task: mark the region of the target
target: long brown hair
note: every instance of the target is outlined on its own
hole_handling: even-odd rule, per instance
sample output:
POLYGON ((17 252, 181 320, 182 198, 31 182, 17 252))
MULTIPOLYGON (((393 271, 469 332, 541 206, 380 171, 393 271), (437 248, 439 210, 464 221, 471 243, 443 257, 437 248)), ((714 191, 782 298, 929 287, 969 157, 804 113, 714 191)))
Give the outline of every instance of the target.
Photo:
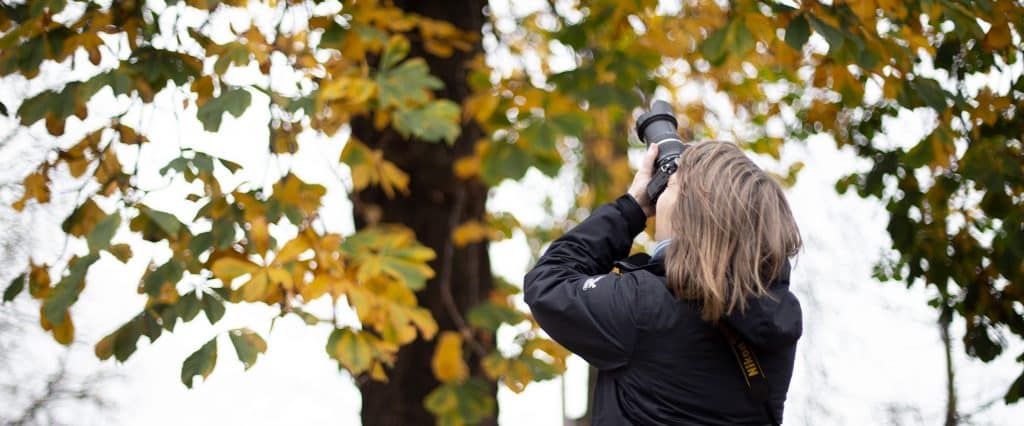
POLYGON ((749 159, 738 146, 728 142, 708 141, 690 146, 680 157, 679 170, 671 177, 678 180, 676 205, 671 216, 673 242, 667 249, 665 263, 669 287, 676 297, 701 302, 702 318, 708 321, 715 321, 737 309, 744 311, 748 297, 766 295, 769 284, 780 274, 788 258, 797 254, 802 244, 799 231, 783 192, 778 183, 749 159))

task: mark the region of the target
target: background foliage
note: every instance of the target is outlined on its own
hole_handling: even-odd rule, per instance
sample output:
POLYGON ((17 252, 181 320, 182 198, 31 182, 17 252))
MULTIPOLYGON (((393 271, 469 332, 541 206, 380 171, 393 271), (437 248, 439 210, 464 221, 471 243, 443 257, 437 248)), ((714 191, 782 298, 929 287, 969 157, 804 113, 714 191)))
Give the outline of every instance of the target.
MULTIPOLYGON (((62 225, 65 233, 85 240, 89 250, 53 266, 29 260, 25 272, 6 287, 5 301, 25 292, 41 301, 41 325, 64 343, 75 335, 71 308, 86 283, 86 271, 102 257, 131 258, 132 246, 112 239, 123 227, 172 253, 168 261, 150 266, 137 287, 148 299, 137 315, 95 345, 99 358, 128 359, 143 336, 152 341, 200 314, 213 324, 235 303, 263 303, 298 316, 312 326, 333 326, 325 351, 353 374, 384 381, 399 347, 419 337, 438 340, 432 370, 442 384, 423 403, 444 424, 474 423, 494 414, 495 402, 480 385, 497 379, 514 391, 563 371, 565 351, 531 329, 520 334, 521 353, 510 356, 478 344, 479 335, 531 319, 510 304, 519 287, 503 283, 465 318, 477 332, 439 332, 433 313, 418 305, 415 295, 434 275, 435 254, 402 225, 373 226, 348 237, 319 231, 316 225, 325 188, 286 172, 275 185, 222 188, 221 177, 238 171, 237 163, 187 148, 159 171, 194 183, 195 216, 186 218, 147 206, 148 190, 137 186, 137 163, 127 169, 121 161, 123 149, 145 150, 150 139, 125 118, 162 96, 173 96, 182 117, 196 116, 207 132, 217 132, 227 113, 236 118, 252 107, 269 111, 267 150, 280 157, 296 153, 302 135, 317 134, 346 145, 339 160, 350 167, 353 191, 377 186, 390 197, 411 197, 408 175, 380 151, 348 134, 351 120, 369 120, 377 129, 392 128, 413 143, 450 144, 471 124, 484 133, 472 153, 450 164, 457 177, 491 186, 522 177, 530 167, 552 176, 567 166, 576 172, 577 197, 572 220, 623 192, 632 177, 627 155, 630 118, 642 103, 634 92, 657 93, 673 102, 688 139, 732 139, 754 152, 780 159, 785 146, 824 132, 868 162, 871 166, 836 183, 836 190, 879 199, 889 210, 893 252, 879 261, 877 277, 931 286, 939 294, 932 302, 944 324, 959 315, 968 324, 963 340, 968 353, 986 361, 1000 355, 1008 339, 1024 337, 1024 208, 1024 163, 1020 135, 1024 133, 1021 23, 1024 7, 1020 1, 838 1, 832 2, 684 1, 676 7, 636 1, 551 2, 549 8, 508 21, 489 20, 480 33, 462 31, 447 22, 406 12, 387 2, 241 1, 92 2, 51 0, 0 3, 0 76, 20 75, 28 81, 70 70, 18 105, 0 105, 0 111, 30 128, 41 127, 61 143, 23 181, 17 211, 49 202, 55 175, 95 183, 62 225), (410 54, 412 44, 422 45, 426 55, 443 59, 480 43, 504 59, 488 62, 482 55, 463 65, 472 95, 460 104, 436 95, 443 86, 422 57, 410 54), (892 141, 886 123, 907 112, 928 118, 932 124, 920 141, 892 141), (305 303, 329 296, 337 309, 354 309, 363 327, 345 327, 302 310, 305 303), (485 378, 468 375, 463 349, 482 352, 485 378), (293 229, 292 239, 277 242, 268 229, 293 229), (185 286, 183 277, 200 277, 202 286, 185 286)), ((451 234, 456 246, 503 238, 521 229, 536 251, 569 222, 526 228, 509 215, 492 215, 485 220, 462 223, 451 234)), ((215 337, 182 362, 182 382, 188 385, 214 371, 219 340, 215 337)), ((245 328, 226 333, 240 361, 249 367, 267 347, 262 337, 245 328)), ((1024 389, 1024 372, 1005 394, 1006 402, 1016 402, 1024 389)), ((776 172, 783 181, 798 179, 800 163, 776 172)))

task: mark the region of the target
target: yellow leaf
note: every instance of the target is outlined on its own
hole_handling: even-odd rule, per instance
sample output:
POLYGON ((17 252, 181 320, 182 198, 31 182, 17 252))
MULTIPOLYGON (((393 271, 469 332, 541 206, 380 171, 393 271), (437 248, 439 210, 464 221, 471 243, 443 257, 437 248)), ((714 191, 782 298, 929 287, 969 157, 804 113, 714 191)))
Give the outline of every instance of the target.
POLYGON ((456 247, 463 247, 470 244, 482 241, 491 237, 494 232, 487 226, 475 220, 462 223, 452 231, 452 238, 453 242, 456 247))
POLYGON ((311 283, 303 287, 300 293, 303 299, 307 303, 320 297, 328 290, 330 279, 326 274, 317 274, 314 278, 311 283))
POLYGON ((51 282, 48 268, 45 264, 41 265, 36 265, 30 261, 31 267, 29 282, 29 293, 33 298, 42 299, 48 296, 50 289, 51 282))
POLYGON ((874 20, 877 8, 876 7, 875 0, 853 0, 847 2, 856 15, 863 21, 870 23, 875 21, 874 20))
POLYGON ((744 22, 749 30, 760 40, 765 41, 769 41, 775 38, 775 31, 776 27, 769 18, 758 11, 754 11, 743 14, 744 22))
POLYGON ((114 128, 120 135, 120 141, 125 144, 131 145, 135 145, 148 142, 149 141, 147 137, 139 134, 135 129, 129 126, 121 124, 117 124, 114 128))
POLYGON ((526 385, 533 380, 533 375, 528 365, 523 361, 519 359, 512 359, 508 360, 509 366, 506 377, 511 380, 506 380, 506 384, 514 383, 514 386, 510 386, 510 389, 518 393, 525 389, 526 385))
POLYGON ((382 327, 378 327, 382 337, 385 340, 399 345, 403 345, 416 339, 416 327, 410 323, 410 319, 406 311, 400 307, 393 305, 386 311, 386 322, 382 327))
POLYGON ((377 91, 377 86, 374 81, 357 77, 349 77, 341 76, 324 82, 319 92, 319 100, 323 102, 340 100, 342 102, 354 104, 358 104, 366 102, 377 91))
POLYGON ((438 330, 438 326, 431 313, 428 309, 420 307, 410 308, 408 312, 410 319, 420 330, 421 335, 424 340, 430 340, 435 336, 438 330))
POLYGON ((259 269, 259 266, 249 261, 233 257, 223 257, 216 260, 211 268, 211 271, 215 277, 222 280, 225 285, 229 285, 232 280, 237 277, 254 272, 259 269))
POLYGON ((484 372, 490 379, 495 380, 507 373, 507 360, 500 354, 502 353, 496 351, 489 354, 482 359, 481 360, 481 365, 484 372))
MULTIPOLYGON (((988 51, 1002 50, 1010 44, 1012 36, 1007 20, 1003 17, 998 17, 992 25, 985 37, 982 45, 988 51)), ((1018 25, 1018 30, 1022 29, 1018 25)))
POLYGON ((285 244, 279 251, 271 264, 275 266, 279 266, 295 260, 304 252, 311 248, 309 241, 305 234, 300 234, 285 244))
POLYGON ((269 289, 268 275, 264 270, 253 274, 252 278, 237 289, 237 293, 241 295, 241 300, 248 302, 256 302, 264 299, 269 289))
POLYGON ((534 338, 523 345, 523 354, 532 355, 533 351, 540 350, 544 352, 553 359, 553 364, 559 373, 564 372, 566 367, 566 359, 571 353, 566 349, 552 340, 541 338, 534 338))
POLYGON ((113 355, 113 349, 115 341, 119 334, 115 332, 108 335, 95 344, 94 351, 95 355, 101 360, 105 360, 109 358, 113 355))
POLYGON ((462 338, 457 332, 451 331, 446 331, 440 334, 434 354, 431 366, 434 374, 441 382, 446 383, 465 380, 468 375, 468 367, 463 359, 462 344, 462 338))
POLYGON ((381 255, 371 254, 367 254, 360 260, 358 273, 357 274, 357 280, 361 282, 367 282, 381 274, 383 261, 381 255))
POLYGON ((64 345, 69 345, 72 343, 74 336, 74 326, 69 311, 65 310, 63 324, 58 325, 53 324, 48 321, 45 314, 41 312, 40 315, 40 322, 43 329, 51 332, 56 341, 64 345))
POLYGON ((292 279, 292 274, 288 271, 281 268, 271 267, 266 270, 269 280, 271 284, 279 285, 285 289, 290 290, 294 288, 294 285, 292 279))
POLYGON ((890 99, 896 99, 899 95, 902 85, 900 80, 894 77, 889 77, 884 80, 883 90, 883 94, 885 98, 890 99))
POLYGON ((107 213, 98 206, 92 198, 89 198, 78 207, 72 213, 66 220, 66 231, 73 236, 84 237, 90 232, 98 222, 107 216, 107 213))
POLYGON ((397 191, 407 195, 408 191, 409 176, 393 163, 384 159, 381 150, 372 150, 357 140, 353 138, 346 145, 342 152, 339 160, 350 167, 353 181, 353 189, 359 191, 371 185, 379 185, 387 197, 392 198, 397 191))
POLYGON ((49 176, 46 170, 37 170, 25 177, 23 181, 24 193, 20 199, 15 202, 12 206, 15 210, 19 212, 23 210, 26 202, 30 199, 35 199, 38 203, 43 204, 49 202, 50 198, 50 190, 48 186, 49 180, 49 176))
POLYGON ((907 14, 907 10, 906 6, 902 0, 878 0, 879 7, 885 11, 888 16, 899 19, 903 19, 907 14))
POLYGON ((308 214, 314 213, 320 206, 320 199, 326 192, 326 188, 318 184, 310 184, 306 183, 293 173, 289 173, 273 185, 273 194, 279 201, 296 206, 308 214))
POLYGON ((127 263, 127 261, 131 259, 132 253, 130 245, 125 243, 119 243, 113 245, 106 250, 114 256, 123 263, 127 263))
POLYGON ((471 118, 482 124, 493 114, 499 103, 500 97, 488 92, 480 92, 469 97, 464 101, 463 108, 463 122, 467 122, 471 118))
POLYGON ((261 256, 265 254, 269 244, 269 237, 268 224, 265 216, 259 216, 250 221, 250 227, 249 232, 250 242, 256 253, 260 254, 261 256))
POLYGON ((370 371, 370 376, 372 379, 386 383, 388 382, 388 378, 384 370, 382 365, 379 361, 375 361, 370 371))
POLYGON ((157 295, 150 298, 149 303, 154 304, 172 304, 177 302, 180 296, 174 284, 170 282, 164 282, 161 286, 157 295))
POLYGON ((453 172, 459 179, 467 179, 479 175, 481 164, 480 158, 474 155, 472 156, 466 156, 458 158, 453 164, 453 172))

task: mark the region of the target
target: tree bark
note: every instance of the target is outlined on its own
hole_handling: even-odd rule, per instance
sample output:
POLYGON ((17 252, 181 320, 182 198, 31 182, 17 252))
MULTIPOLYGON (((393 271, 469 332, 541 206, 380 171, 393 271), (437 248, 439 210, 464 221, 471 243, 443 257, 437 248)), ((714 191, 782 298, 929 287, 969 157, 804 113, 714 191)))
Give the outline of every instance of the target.
MULTIPOLYGON (((451 234, 454 227, 468 220, 483 220, 488 188, 478 181, 463 181, 454 176, 452 165, 457 158, 471 154, 476 140, 483 137, 481 130, 471 122, 463 126, 461 134, 453 145, 404 139, 392 129, 376 130, 369 120, 353 120, 352 126, 353 135, 367 145, 383 151, 385 157, 410 175, 409 193, 389 199, 377 188, 369 188, 353 196, 356 228, 361 228, 378 223, 400 223, 411 228, 420 242, 432 248, 438 256, 430 265, 436 274, 417 295, 420 305, 430 309, 441 330, 459 330, 459 323, 469 309, 485 298, 493 285, 486 241, 460 248, 452 247, 451 234)), ((368 380, 361 383, 363 425, 433 425, 436 419, 422 406, 425 396, 439 385, 430 368, 435 343, 419 339, 400 348, 394 368, 388 371, 389 383, 368 380)), ((478 40, 471 51, 457 51, 450 58, 439 58, 425 53, 416 32, 408 34, 412 45, 410 56, 421 56, 428 62, 432 74, 444 82, 446 87, 435 94, 460 104, 471 92, 467 82, 469 71, 467 62, 483 50, 478 40)), ((484 22, 483 9, 486 4, 484 0, 468 0, 459 2, 409 1, 394 1, 403 10, 448 22, 463 30, 480 33, 484 22)), ((472 375, 482 376, 479 354, 467 348, 468 360, 472 375)), ((494 347, 492 341, 479 341, 487 351, 494 347)), ((497 414, 481 424, 496 424, 497 414)), ((496 395, 496 385, 491 384, 491 395, 496 395)))

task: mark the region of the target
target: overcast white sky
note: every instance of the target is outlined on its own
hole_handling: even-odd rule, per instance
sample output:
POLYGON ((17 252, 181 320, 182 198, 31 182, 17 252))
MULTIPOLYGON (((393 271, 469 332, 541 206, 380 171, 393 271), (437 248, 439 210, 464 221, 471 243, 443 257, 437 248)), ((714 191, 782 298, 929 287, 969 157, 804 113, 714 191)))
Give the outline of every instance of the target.
MULTIPOLYGON (((867 166, 820 136, 801 146, 790 144, 781 163, 802 160, 806 165, 796 185, 786 191, 806 242, 793 273, 792 287, 804 305, 805 334, 801 341, 785 419, 792 425, 940 424, 944 408, 944 357, 933 310, 924 304, 930 294, 919 286, 908 289, 901 283, 879 283, 871 278, 871 266, 889 246, 884 208, 876 201, 837 195, 832 185, 841 174, 867 166)), ((322 350, 329 328, 306 326, 292 316, 278 320, 270 331, 273 309, 259 306, 232 306, 225 318, 212 328, 201 318, 163 335, 153 346, 140 339, 139 349, 126 364, 99 363, 92 354, 91 345, 135 314, 144 302, 134 291, 139 275, 152 257, 159 263, 168 257, 167 248, 137 241, 123 228, 114 241, 132 243, 134 257, 126 266, 106 255, 89 271, 88 286, 73 309, 81 345, 69 360, 75 371, 111 368, 124 377, 105 388, 105 395, 117 405, 115 410, 84 415, 72 409, 62 413, 73 424, 135 425, 312 424, 359 424, 360 397, 347 374, 340 373, 322 350), (246 325, 267 338, 269 348, 250 371, 244 372, 227 339, 221 339, 217 367, 209 379, 187 390, 179 380, 181 361, 218 332, 246 325)), ((274 161, 266 152, 266 114, 255 107, 238 119, 226 115, 219 134, 207 134, 195 120, 178 120, 169 107, 178 101, 165 94, 157 97, 157 107, 125 118, 153 140, 141 150, 140 174, 142 187, 165 187, 156 170, 176 155, 179 144, 244 164, 238 178, 224 177, 225 189, 244 181, 259 185, 271 184, 289 168, 304 179, 328 186, 322 214, 327 229, 346 234, 353 232, 350 203, 346 197, 347 169, 336 161, 345 139, 304 138, 295 157, 274 161)), ((533 169, 521 183, 508 182, 493 190, 488 210, 513 212, 525 224, 547 219, 540 206, 545 197, 553 198, 556 213, 564 213, 573 196, 569 172, 552 181, 533 169)), ((962 409, 967 412, 1001 396, 1022 366, 1007 355, 988 365, 967 358, 958 343, 955 352, 962 409)), ((562 383, 555 380, 533 384, 521 394, 500 390, 501 424, 561 425, 562 383)), ((10 378, 22 394, 41 392, 45 372, 54 366, 60 348, 36 326, 26 328, 20 353, 11 354, 18 373, 10 378)), ((64 241, 58 225, 70 209, 74 194, 55 195, 54 205, 36 209, 17 226, 31 238, 34 258, 53 262, 64 241)), ((38 142, 47 140, 42 129, 36 128, 0 146, 4 183, 24 174, 39 156, 38 142)), ((493 271, 520 285, 530 254, 521 236, 491 245, 493 271)), ((173 212, 186 223, 196 210, 181 199, 188 186, 180 180, 144 200, 151 206, 173 212)), ((573 357, 566 381, 566 411, 573 415, 583 412, 586 364, 573 357)), ((907 113, 890 126, 892 141, 914 141, 923 135, 926 116, 907 113)), ((1000 403, 976 416, 976 424, 1014 425, 1024 418, 1024 405, 1005 407, 1000 403)), ((38 307, 23 295, 17 303, 0 309, 36 314, 38 307)), ((0 215, 10 216, 11 191, 0 188, 0 215)), ((25 94, 3 88, 0 100, 9 106, 25 94)), ((15 407, 24 402, 0 392, 0 407, 15 407)), ((118 151, 125 165, 135 163, 135 149, 118 151)), ((500 346, 509 350, 512 331, 500 332, 500 346)), ((288 238, 294 230, 271 227, 276 238, 288 238)), ((84 252, 84 243, 73 242, 68 252, 84 252)), ((1 135, 12 129, 10 120, 2 120, 1 135)), ((72 135, 80 125, 72 119, 67 130, 72 135)), ((18 82, 0 81, 0 87, 16 87, 18 82)), ((962 336, 962 324, 956 323, 954 338, 962 336)), ((111 99, 96 99, 94 105, 110 105, 111 99)), ((1021 353, 1019 341, 1007 354, 1021 353)), ((254 105, 266 100, 254 93, 254 105)), ((329 309, 325 302, 312 309, 329 309)), ((6 284, 13 274, 0 276, 6 284)), ((773 163, 759 159, 768 168, 773 163)))

